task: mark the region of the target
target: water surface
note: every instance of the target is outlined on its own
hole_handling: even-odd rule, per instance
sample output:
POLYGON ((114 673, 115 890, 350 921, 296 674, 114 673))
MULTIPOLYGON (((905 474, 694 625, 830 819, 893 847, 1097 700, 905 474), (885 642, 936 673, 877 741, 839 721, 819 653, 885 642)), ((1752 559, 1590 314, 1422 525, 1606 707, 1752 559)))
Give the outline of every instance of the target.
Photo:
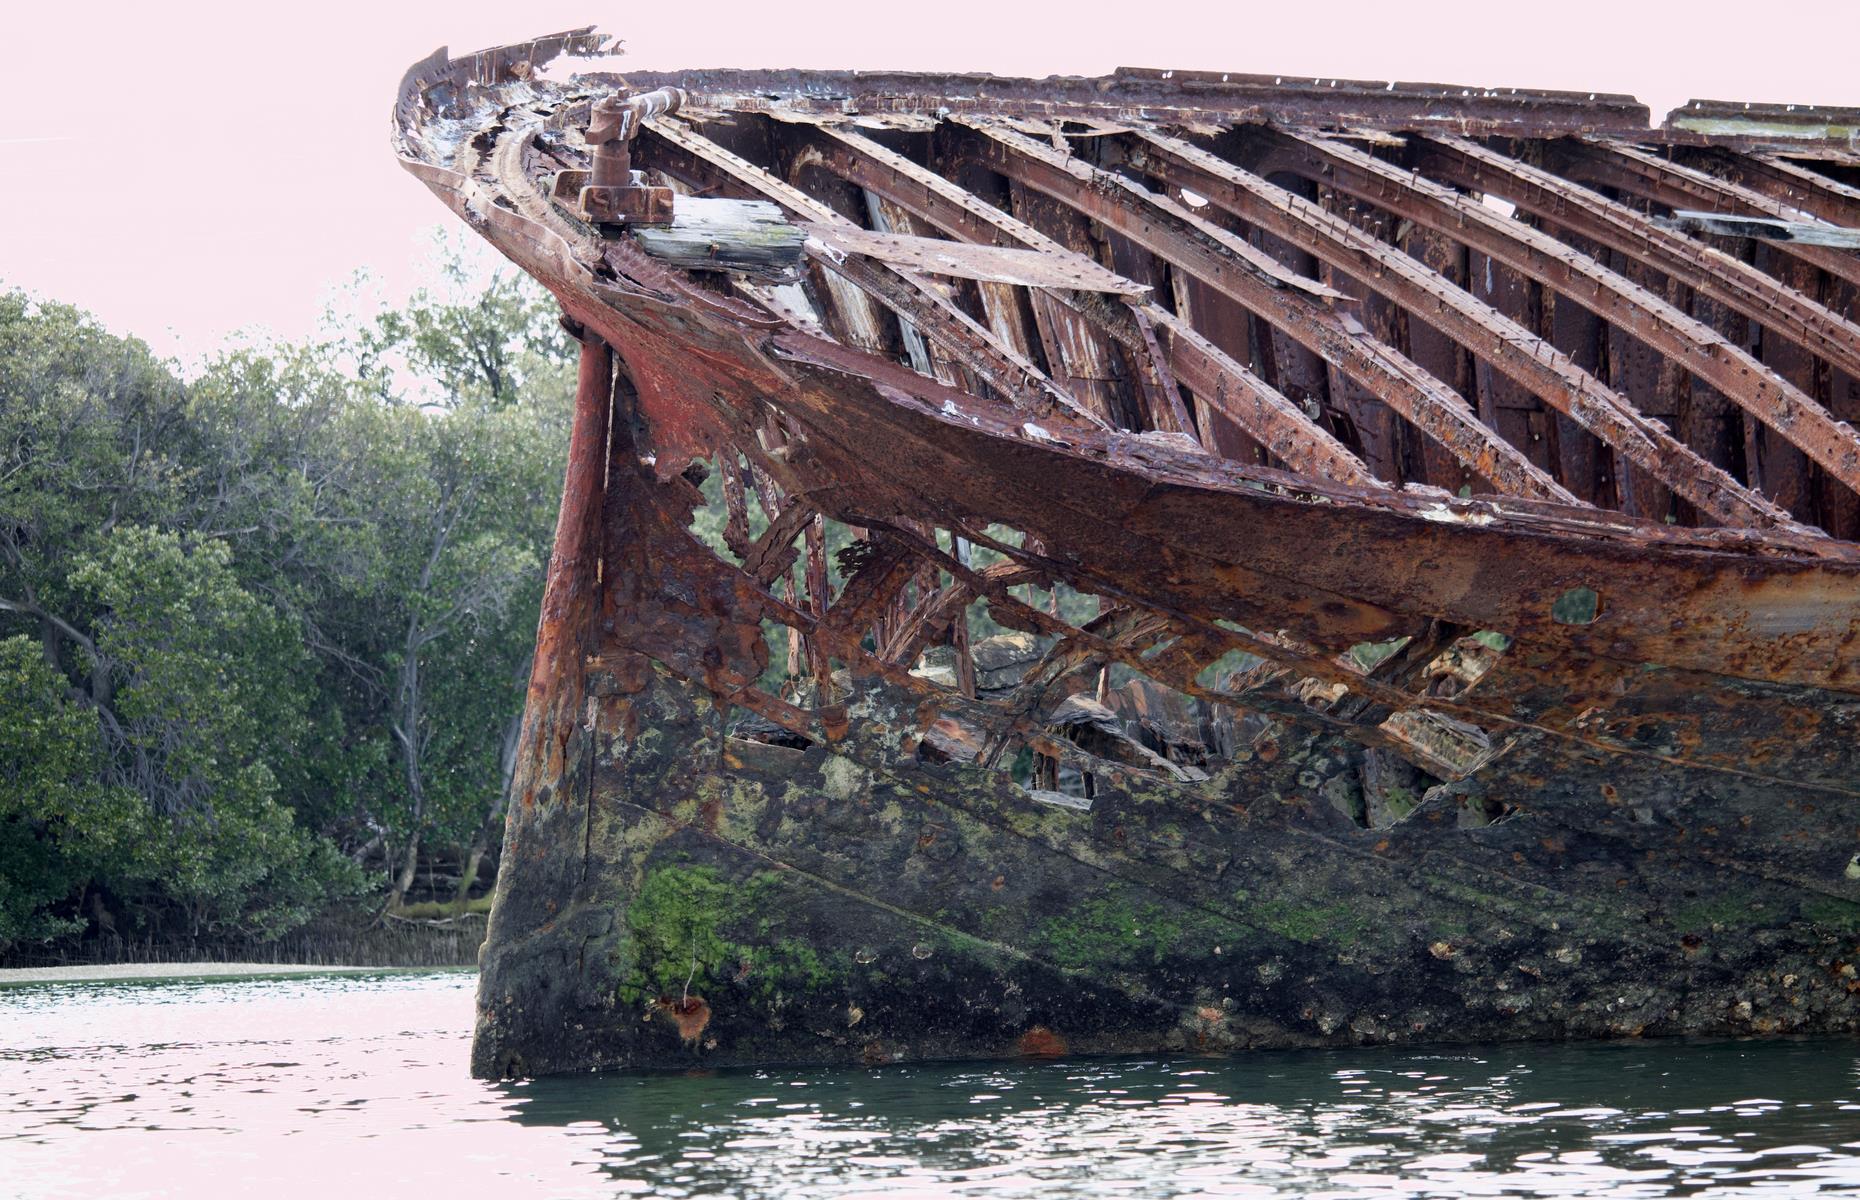
POLYGON ((449 973, 0 987, 0 1197, 316 1196, 331 1200, 371 1195, 570 1197, 652 1195, 1065 1197, 1070 1196, 1708 1196, 1751 1190, 1790 1195, 1860 1194, 1860 1042, 1640 1043, 1254 1053, 1230 1059, 1094 1060, 556 1079, 517 1085, 481 1085, 466 1076, 473 976, 449 973))

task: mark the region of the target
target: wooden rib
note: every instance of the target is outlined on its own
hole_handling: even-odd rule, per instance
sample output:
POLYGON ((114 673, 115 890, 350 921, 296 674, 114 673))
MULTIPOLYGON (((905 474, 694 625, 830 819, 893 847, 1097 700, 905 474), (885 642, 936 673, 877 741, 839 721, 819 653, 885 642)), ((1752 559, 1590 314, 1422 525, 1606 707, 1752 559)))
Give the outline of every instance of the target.
MULTIPOLYGON (((1365 487, 1386 488, 1359 459, 1282 394, 1217 348, 1173 314, 1151 301, 1138 307, 1161 334, 1173 372, 1189 389, 1300 473, 1365 487)), ((1068 258, 1074 253, 1025 223, 974 196, 953 183, 858 133, 809 123, 809 132, 848 152, 823 157, 822 166, 845 175, 848 181, 884 196, 952 236, 971 242, 1014 245, 1068 258)), ((1093 308, 1060 291, 1053 298, 1088 316, 1097 316, 1093 308)), ((1130 334, 1120 337, 1118 328, 1107 329, 1133 350, 1140 345, 1141 331, 1132 326, 1130 334)), ((1121 305, 1105 306, 1114 326, 1121 305)))
MULTIPOLYGON (((1048 363, 1056 365, 1074 395, 1107 417, 1129 411, 1128 401, 1136 398, 1129 387, 1128 366, 1097 329, 1059 305, 1050 290, 1034 289, 1027 292, 1033 309, 1042 315, 1039 326, 1048 363)), ((1060 203, 1008 181, 1008 209, 1081 259, 1094 259, 1097 252, 1088 221, 1060 203)))
MULTIPOLYGON (((921 373, 929 375, 947 386, 964 386, 959 366, 936 340, 927 339, 907 320, 900 318, 900 325, 908 352, 916 369, 921 373)), ((834 233, 844 236, 882 236, 909 235, 915 232, 909 215, 872 193, 861 190, 860 194, 874 230, 881 232, 874 234, 841 225, 829 227, 834 233)), ((939 284, 933 284, 940 295, 949 295, 947 289, 939 284)), ((893 266, 908 267, 908 264, 892 262, 893 266)))
POLYGON ((1477 200, 1349 147, 1313 134, 1272 129, 1269 134, 1302 158, 1296 169, 1310 172, 1325 184, 1438 231, 1534 279, 1650 345, 1725 395, 1729 400, 1800 449, 1849 489, 1860 491, 1860 437, 1786 380, 1707 326, 1546 233, 1500 215, 1477 200))
POLYGON ((1062 200, 1189 273, 1265 319, 1364 386, 1501 492, 1581 506, 1579 501, 1511 445, 1480 423, 1462 396, 1406 358, 1373 338, 1360 324, 1274 280, 1285 269, 1237 237, 1126 177, 1093 166, 990 120, 958 116, 950 120, 974 132, 974 153, 987 166, 1062 200))
MULTIPOLYGON (((1674 231, 1662 228, 1642 213, 1542 169, 1518 161, 1460 137, 1438 136, 1410 140, 1424 170, 1441 175, 1461 186, 1500 195, 1539 217, 1619 252, 1687 286, 1763 327, 1768 333, 1791 342, 1850 373, 1860 375, 1860 328, 1762 271, 1674 231)), ((1647 315, 1655 320, 1666 315, 1656 310, 1647 315)))
POLYGON ((1444 332, 1493 367, 1564 414, 1715 519, 1730 525, 1759 528, 1785 526, 1802 533, 1820 533, 1792 523, 1787 513, 1702 458, 1560 350, 1408 255, 1306 200, 1184 141, 1135 129, 1129 158, 1135 168, 1206 196, 1214 204, 1310 253, 1444 332))
POLYGON ((726 547, 740 559, 746 558, 754 544, 749 532, 746 493, 742 479, 742 469, 734 448, 726 450, 723 459, 722 487, 727 513, 723 536, 726 547))

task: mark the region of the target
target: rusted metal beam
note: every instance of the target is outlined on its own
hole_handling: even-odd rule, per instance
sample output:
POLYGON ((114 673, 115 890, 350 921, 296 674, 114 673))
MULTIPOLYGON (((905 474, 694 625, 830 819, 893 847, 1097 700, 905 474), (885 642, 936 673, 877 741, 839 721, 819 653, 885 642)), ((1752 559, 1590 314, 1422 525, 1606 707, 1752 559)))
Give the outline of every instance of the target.
POLYGON ((1476 200, 1335 141, 1311 134, 1275 130, 1270 134, 1288 148, 1287 165, 1315 172, 1332 186, 1448 235, 1531 277, 1648 343, 1800 448, 1849 489, 1860 491, 1860 439, 1846 423, 1835 420, 1808 396, 1710 328, 1546 233, 1502 216, 1476 200))
MULTIPOLYGON (((836 128, 824 119, 779 110, 769 113, 799 145, 796 162, 817 166, 913 214, 914 218, 965 242, 1032 249, 1057 257, 1077 257, 1067 247, 920 165, 852 131, 836 128), (1012 234, 1002 232, 1005 223, 1016 228, 1012 234)), ((989 329, 1023 357, 1032 358, 1036 343, 1055 372, 1073 377, 1089 373, 1089 367, 1072 359, 1096 356, 1085 343, 1094 336, 1040 292, 1019 293, 1004 284, 981 283, 978 290, 989 329)))
POLYGON ((1144 130, 1128 134, 1126 160, 1139 171, 1198 193, 1238 217, 1299 246, 1434 325, 1495 368, 1582 426, 1721 523, 1764 528, 1791 524, 1788 514, 1707 462, 1557 348, 1427 268, 1421 262, 1308 201, 1182 140, 1144 130))
POLYGON ((1461 396, 1397 352, 1376 341, 1361 324, 1315 301, 1311 288, 1294 288, 1282 282, 1286 270, 1240 239, 1130 179, 1093 166, 993 121, 963 118, 956 121, 974 132, 972 152, 989 167, 1060 199, 1208 283, 1363 384, 1502 492, 1575 504, 1582 503, 1510 445, 1481 424, 1461 396))
POLYGON ((1730 181, 1763 193, 1829 222, 1850 227, 1860 227, 1860 189, 1839 182, 1777 154, 1763 152, 1739 153, 1724 148, 1713 147, 1685 152, 1687 159, 1730 181))
MULTIPOLYGON (((1523 209, 1630 257, 1761 325, 1770 334, 1800 345, 1822 359, 1850 371, 1860 371, 1860 328, 1763 272, 1655 223, 1643 214, 1550 173, 1459 137, 1445 136, 1411 139, 1410 146, 1423 171, 1441 176, 1461 186, 1503 197, 1523 209)), ((1656 308, 1646 318, 1657 322, 1668 314, 1656 308)))
MULTIPOLYGON (((1171 371, 1191 390, 1294 468, 1326 478, 1371 487, 1382 486, 1365 465, 1288 399, 1195 332, 1189 324, 1151 301, 1135 306, 1161 335, 1171 371)), ((982 201, 957 185, 856 132, 811 122, 801 128, 835 152, 823 156, 823 165, 871 192, 885 196, 923 220, 964 241, 1035 249, 1060 261, 1081 257, 1026 223, 982 201)), ((1134 350, 1140 349, 1141 328, 1132 339, 1115 307, 1089 305, 1060 291, 1053 298, 1102 324, 1134 350)), ((1191 421, 1183 431, 1194 432, 1191 421)))
MULTIPOLYGON (((1739 185, 1624 142, 1593 138, 1559 140, 1546 145, 1560 173, 1569 177, 1630 192, 1672 209, 1695 207, 1723 212, 1761 215, 1786 220, 1801 218, 1801 211, 1752 188, 1739 185)), ((1795 244, 1787 247, 1790 255, 1855 284, 1860 284, 1860 258, 1823 247, 1795 244)))
POLYGON ((1184 404, 1173 373, 1168 355, 1160 346, 1155 334, 1155 323, 1149 314, 1149 306, 1134 302, 1130 307, 1143 341, 1143 360, 1147 367, 1144 378, 1151 383, 1151 405, 1157 428, 1198 437, 1195 422, 1184 404))
POLYGON ((1103 119, 1109 113, 1147 114, 1160 123, 1211 124, 1238 120, 1327 121, 1349 126, 1404 128, 1434 127, 1526 136, 1595 131, 1645 133, 1650 110, 1635 98, 1622 94, 1472 87, 1448 84, 1121 67, 1110 74, 1093 78, 1055 76, 1036 80, 991 75, 873 71, 822 71, 717 69, 664 72, 627 70, 626 77, 636 88, 676 84, 702 96, 708 105, 751 111, 767 107, 772 95, 791 110, 814 114, 916 114, 940 108, 953 113, 988 112, 1039 118, 1103 119))
POLYGON ((1132 310, 1133 322, 1141 338, 1147 323, 1153 336, 1158 335, 1175 375, 1203 402, 1253 437, 1277 459, 1296 470, 1315 473, 1326 478, 1370 488, 1386 487, 1359 458, 1324 430, 1287 397, 1227 355, 1184 320, 1155 304, 1132 310))
MULTIPOLYGON (((988 333, 933 286, 911 272, 857 260, 834 261, 830 255, 815 261, 866 288, 1002 393, 1021 404, 1043 408, 1055 407, 1084 416, 1075 401, 1028 361, 1001 347, 988 333)), ((782 207, 794 219, 824 225, 852 224, 831 208, 704 137, 663 118, 648 124, 634 152, 678 175, 677 165, 704 179, 723 180, 782 207)))
POLYGON ((580 343, 577 384, 566 471, 553 549, 549 560, 514 774, 509 783, 510 808, 523 810, 549 799, 549 788, 566 766, 568 731, 578 719, 586 694, 585 658, 596 650, 595 617, 599 608, 605 481, 609 466, 609 434, 614 404, 615 362, 611 348, 593 332, 575 326, 580 343))
POLYGON ((1774 148, 1769 152, 1771 157, 1780 158, 1793 163, 1817 163, 1841 168, 1860 169, 1860 150, 1839 146, 1828 141, 1820 144, 1793 149, 1785 148, 1774 148))

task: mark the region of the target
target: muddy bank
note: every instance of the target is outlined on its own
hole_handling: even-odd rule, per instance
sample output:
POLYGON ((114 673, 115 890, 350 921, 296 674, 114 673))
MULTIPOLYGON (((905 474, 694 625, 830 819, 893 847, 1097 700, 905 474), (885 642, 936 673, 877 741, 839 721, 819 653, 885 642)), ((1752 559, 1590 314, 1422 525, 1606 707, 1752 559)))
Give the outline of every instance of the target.
POLYGON ((232 966, 297 967, 313 969, 476 966, 486 924, 484 914, 469 913, 444 921, 415 921, 389 917, 376 924, 374 912, 341 910, 284 937, 270 941, 238 940, 193 943, 140 941, 133 938, 88 938, 79 942, 39 948, 19 946, 0 960, 0 977, 11 971, 52 969, 159 968, 173 974, 177 966, 222 968, 232 966))
POLYGON ((54 983, 85 983, 148 980, 204 979, 369 973, 376 973, 388 968, 328 965, 257 963, 191 962, 187 963, 135 963, 78 965, 59 967, 0 969, 0 986, 54 983))

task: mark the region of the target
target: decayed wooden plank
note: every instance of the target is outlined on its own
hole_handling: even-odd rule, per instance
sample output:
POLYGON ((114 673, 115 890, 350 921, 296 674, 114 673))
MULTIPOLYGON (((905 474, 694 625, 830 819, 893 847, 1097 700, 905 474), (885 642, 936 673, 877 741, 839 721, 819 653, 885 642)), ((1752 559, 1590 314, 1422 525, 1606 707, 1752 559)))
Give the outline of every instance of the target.
POLYGON ((1860 249, 1860 230, 1825 223, 1691 210, 1675 210, 1670 220, 1658 222, 1683 231, 1846 249, 1860 249))
POLYGON ((806 235, 802 228, 787 221, 779 206, 765 201, 678 196, 671 225, 639 225, 631 233, 647 252, 669 264, 686 269, 722 269, 775 279, 788 279, 803 258, 806 235))
POLYGON ((829 253, 856 254, 931 274, 1033 287, 1058 288, 1132 296, 1146 295, 1150 288, 1115 274, 1082 257, 1053 255, 1037 250, 975 244, 896 233, 880 233, 846 226, 804 225, 807 236, 821 242, 829 253))

